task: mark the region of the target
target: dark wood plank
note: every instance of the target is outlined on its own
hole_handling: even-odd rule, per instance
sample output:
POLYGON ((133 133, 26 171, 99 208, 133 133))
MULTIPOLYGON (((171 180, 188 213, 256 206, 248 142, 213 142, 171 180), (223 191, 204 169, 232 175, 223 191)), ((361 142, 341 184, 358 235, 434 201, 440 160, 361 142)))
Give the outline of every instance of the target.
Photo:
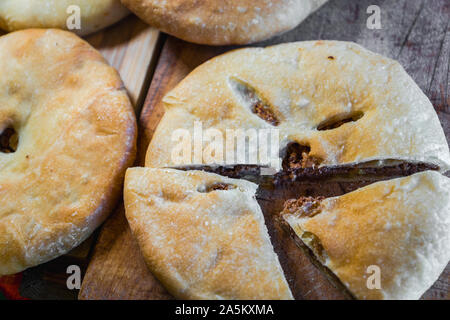
MULTIPOLYGON (((358 1, 332 0, 292 31, 258 45, 263 46, 295 41, 326 39, 354 41, 374 51, 399 60, 405 68, 431 100, 437 111, 448 139, 450 138, 449 109, 450 6, 448 0, 362 0, 358 1), (382 30, 369 30, 366 26, 367 15, 366 8, 373 4, 381 6, 382 30)), ((103 229, 97 246, 99 253, 94 255, 93 263, 89 266, 80 296, 83 300, 103 298, 112 299, 123 297, 130 299, 157 299, 162 297, 160 284, 134 261, 139 254, 127 226, 124 218, 116 217, 107 222, 103 229), (114 230, 120 230, 120 240, 111 245, 103 237, 108 239, 114 230), (145 283, 141 289, 145 294, 138 293, 132 288, 137 280, 145 278, 145 283), (93 282, 87 280, 94 279, 96 274, 101 274, 101 279, 93 282), (106 249, 109 253, 101 254, 106 249), (127 276, 119 275, 126 272, 127 276)), ((285 199, 302 195, 314 195, 318 194, 339 195, 355 189, 367 183, 351 184, 342 182, 329 184, 326 191, 310 182, 274 191, 269 189, 260 188, 258 195, 258 199, 263 209, 272 240, 296 299, 341 299, 345 298, 340 291, 335 289, 324 276, 296 246, 287 233, 280 229, 276 221, 276 215, 285 199)), ((149 141, 164 112, 160 104, 161 98, 195 67, 204 61, 231 48, 198 46, 169 37, 164 46, 140 119, 140 139, 138 164, 142 164, 149 141)), ((450 269, 449 265, 437 282, 423 297, 427 299, 450 299, 450 269)))

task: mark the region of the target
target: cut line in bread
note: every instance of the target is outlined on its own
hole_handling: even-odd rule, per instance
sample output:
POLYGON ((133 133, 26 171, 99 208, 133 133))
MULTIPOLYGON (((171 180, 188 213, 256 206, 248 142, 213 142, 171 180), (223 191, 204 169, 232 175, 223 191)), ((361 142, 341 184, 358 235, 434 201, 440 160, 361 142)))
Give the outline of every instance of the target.
MULTIPOLYGON (((283 218, 281 213, 276 217, 275 221, 281 228, 284 233, 288 234, 290 238, 295 244, 308 258, 311 264, 323 275, 324 275, 329 284, 336 288, 340 293, 344 299, 352 300, 356 299, 353 295, 348 289, 339 279, 333 272, 323 265, 320 255, 315 254, 312 248, 319 247, 323 253, 323 248, 319 242, 312 246, 307 245, 303 239, 297 235, 289 225, 283 218)), ((313 235, 314 234, 309 234, 310 242, 318 238, 313 235)))

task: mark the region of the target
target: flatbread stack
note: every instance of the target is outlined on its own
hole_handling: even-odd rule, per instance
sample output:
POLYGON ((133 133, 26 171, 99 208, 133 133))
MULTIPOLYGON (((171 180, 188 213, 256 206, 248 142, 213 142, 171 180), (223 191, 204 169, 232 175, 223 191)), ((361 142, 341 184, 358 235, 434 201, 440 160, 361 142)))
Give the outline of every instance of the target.
MULTIPOLYGON (((211 298, 244 299, 287 299, 291 297, 284 286, 278 263, 265 231, 259 207, 253 198, 256 186, 242 180, 225 178, 224 174, 240 178, 246 169, 267 167, 266 163, 243 163, 236 160, 222 162, 210 157, 191 158, 191 162, 178 163, 174 159, 174 149, 194 152, 195 140, 173 140, 172 133, 180 129, 194 137, 195 125, 201 123, 203 130, 214 129, 225 136, 228 129, 276 129, 279 134, 277 151, 281 165, 275 168, 274 186, 300 179, 332 179, 339 175, 356 182, 369 176, 379 182, 339 197, 325 199, 303 197, 287 201, 280 219, 294 239, 335 283, 359 299, 417 299, 436 281, 450 259, 450 230, 449 179, 443 175, 450 168, 450 153, 444 133, 432 104, 397 62, 371 52, 353 43, 330 41, 313 41, 286 44, 267 48, 242 49, 214 58, 197 68, 162 99, 166 112, 149 145, 144 168, 128 170, 124 193, 127 218, 149 268, 175 297, 187 299, 211 298), (369 268, 380 268, 380 287, 367 286, 369 268), (231 288, 225 267, 234 270, 231 288), (251 267, 245 274, 241 272, 243 261, 251 267), (262 293, 259 286, 272 287, 262 293), (265 281, 256 280, 264 274, 265 281)), ((236 151, 251 158, 247 147, 236 151)))
POLYGON ((75 28, 72 31, 80 35, 86 35, 104 28, 117 22, 130 13, 125 7, 121 5, 120 0, 15 0, 2 0, 0 3, 0 28, 6 31, 13 31, 31 28, 53 28, 68 29, 68 20, 72 24, 72 16, 79 14, 80 22, 79 29, 75 28))
POLYGON ((245 44, 264 40, 294 28, 308 16, 324 4, 327 0, 216 0, 173 0, 169 1, 151 0, 121 0, 123 4, 143 20, 149 24, 167 33, 187 41, 201 44, 216 45, 245 44))
POLYGON ((0 275, 13 274, 62 255, 80 244, 104 221, 113 208, 121 192, 125 169, 132 164, 135 156, 137 130, 134 111, 117 71, 110 67, 99 52, 73 33, 54 29, 30 29, 11 33, 0 37, 0 140, 0 275))

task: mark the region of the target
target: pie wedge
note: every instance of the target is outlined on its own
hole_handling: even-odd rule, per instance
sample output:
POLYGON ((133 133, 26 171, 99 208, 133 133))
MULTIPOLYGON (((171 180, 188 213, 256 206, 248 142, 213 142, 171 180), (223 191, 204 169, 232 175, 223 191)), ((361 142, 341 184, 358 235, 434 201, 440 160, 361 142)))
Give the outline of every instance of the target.
POLYGON ((132 168, 127 171, 125 181, 124 198, 127 218, 132 231, 139 244, 146 263, 152 272, 175 297, 183 299, 289 299, 293 298, 276 255, 271 244, 262 213, 255 197, 256 185, 248 181, 231 179, 214 174, 200 171, 191 171, 187 172, 170 169, 132 168))
POLYGON ((450 260, 450 179, 436 172, 427 171, 407 177, 376 183, 339 197, 323 199, 302 198, 287 201, 282 216, 297 236, 320 263, 340 279, 341 283, 358 299, 418 299, 438 278, 450 260), (372 276, 378 276, 374 273, 379 271, 380 281, 378 288, 372 276))

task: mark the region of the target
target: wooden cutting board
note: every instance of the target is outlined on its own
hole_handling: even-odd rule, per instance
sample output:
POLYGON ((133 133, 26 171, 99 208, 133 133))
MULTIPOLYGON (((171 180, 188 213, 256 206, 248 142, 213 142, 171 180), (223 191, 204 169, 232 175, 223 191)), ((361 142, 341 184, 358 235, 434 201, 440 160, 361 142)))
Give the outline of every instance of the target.
POLYGON ((134 106, 137 113, 139 113, 146 95, 153 68, 159 54, 159 47, 160 32, 144 23, 135 16, 131 15, 119 23, 111 27, 87 37, 86 40, 93 46, 98 49, 110 64, 112 66, 118 70, 134 106))
MULTIPOLYGON (((400 1, 358 1, 332 0, 296 29, 282 36, 259 45, 264 45, 303 40, 330 39, 353 41, 359 43, 372 50, 396 59, 402 64, 432 101, 439 115, 447 137, 450 142, 449 77, 450 35, 449 25, 450 9, 446 0, 425 1, 404 0, 400 1), (378 4, 382 10, 382 30, 370 30, 366 28, 367 6, 378 4)), ((79 299, 170 299, 172 298, 147 269, 125 218, 122 204, 104 226, 100 234, 79 295, 79 299)), ((327 194, 332 195, 343 194, 368 183, 364 181, 360 183, 331 182, 324 186, 305 182, 292 187, 278 190, 260 189, 258 199, 262 207, 272 240, 296 299, 345 299, 344 295, 332 286, 282 229, 277 227, 273 214, 281 209, 283 199, 305 195, 327 194)), ((198 46, 169 37, 164 45, 139 122, 140 128, 139 154, 136 165, 142 165, 148 144, 164 112, 160 102, 165 93, 172 88, 194 68, 208 59, 231 48, 198 46)), ((450 299, 450 269, 449 265, 434 286, 424 295, 424 299, 450 299)))

